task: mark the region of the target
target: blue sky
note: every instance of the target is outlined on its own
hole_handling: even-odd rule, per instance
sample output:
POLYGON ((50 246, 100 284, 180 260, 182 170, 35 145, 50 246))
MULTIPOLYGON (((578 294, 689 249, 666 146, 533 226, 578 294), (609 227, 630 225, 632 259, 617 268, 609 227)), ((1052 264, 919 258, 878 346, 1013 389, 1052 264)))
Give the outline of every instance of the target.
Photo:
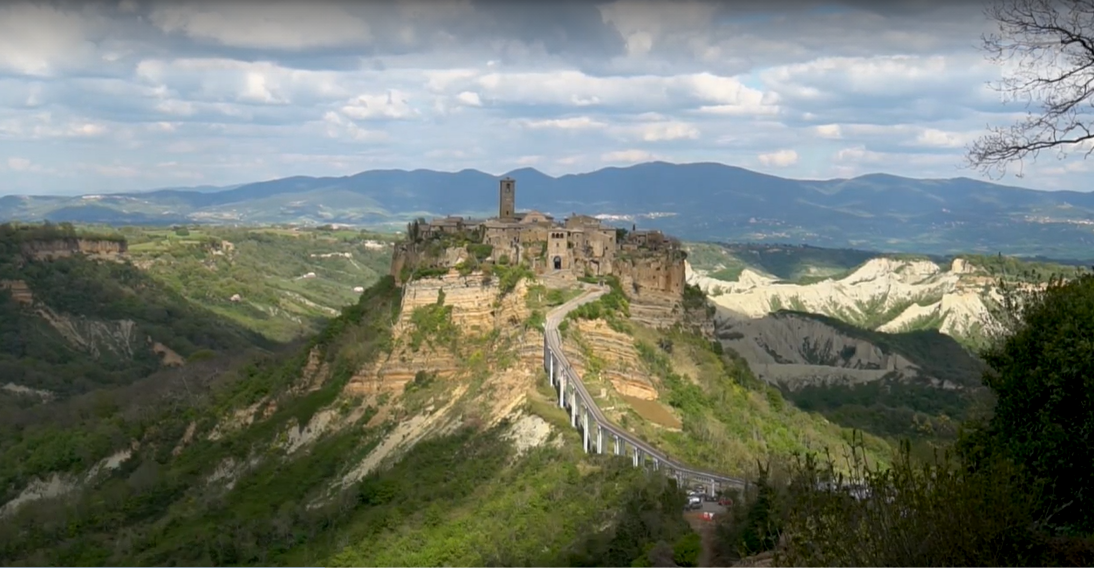
MULTIPOLYGON (((1024 109, 1003 104, 985 84, 1002 73, 975 49, 981 33, 990 29, 978 3, 760 1, 708 2, 534 2, 411 0, 379 3, 126 1, 63 4, 5 3, 0 6, 0 193, 75 194, 174 186, 239 183, 295 175, 345 175, 376 168, 480 169, 494 174, 529 165, 554 176, 657 159, 675 162, 718 161, 786 177, 833 178, 880 172, 917 177, 978 176, 960 168, 964 145, 992 125, 1009 125, 1024 109)), ((1080 158, 1061 161, 1044 154, 1016 184, 1039 188, 1087 190, 1091 163, 1080 158)))

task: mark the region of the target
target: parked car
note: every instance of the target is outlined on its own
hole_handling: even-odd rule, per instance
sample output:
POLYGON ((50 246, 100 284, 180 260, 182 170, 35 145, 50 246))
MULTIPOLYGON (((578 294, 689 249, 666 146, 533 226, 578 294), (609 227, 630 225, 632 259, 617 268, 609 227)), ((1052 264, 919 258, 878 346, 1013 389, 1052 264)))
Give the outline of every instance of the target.
POLYGON ((718 505, 729 507, 733 505, 733 501, 727 498, 723 498, 718 501, 718 505))

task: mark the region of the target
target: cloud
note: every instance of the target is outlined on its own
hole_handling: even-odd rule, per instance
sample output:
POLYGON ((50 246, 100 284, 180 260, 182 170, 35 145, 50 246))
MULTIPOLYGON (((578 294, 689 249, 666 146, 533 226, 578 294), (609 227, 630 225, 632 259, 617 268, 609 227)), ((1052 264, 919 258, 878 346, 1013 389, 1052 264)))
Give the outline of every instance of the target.
MULTIPOLYGON (((368 168, 478 169, 495 173, 531 165, 553 176, 654 159, 678 162, 710 161, 777 169, 780 176, 820 178, 879 171, 927 178, 974 174, 956 169, 966 145, 992 125, 1010 125, 1025 109, 1005 105, 983 84, 1001 74, 974 47, 989 24, 972 3, 871 3, 864 0, 698 1, 607 0, 603 2, 514 3, 497 0, 401 0, 387 3, 311 2, 111 0, 83 5, 24 1, 0 5, 0 164, 11 179, 8 192, 60 193, 142 189, 175 185, 185 179, 224 185, 292 175, 344 175, 368 168)), ((1023 182, 1037 187, 1087 189, 1088 167, 1044 158, 1027 166, 1023 182)))
POLYGON ((600 155, 601 162, 620 163, 634 163, 652 161, 658 159, 656 155, 648 151, 636 149, 624 150, 609 152, 600 155))
POLYGON ((816 135, 821 138, 834 139, 840 139, 842 136, 842 131, 839 124, 828 124, 826 125, 820 125, 813 127, 813 129, 816 135))
POLYGON ((761 154, 757 157, 760 163, 766 166, 785 167, 792 165, 798 162, 799 157, 796 151, 787 149, 769 153, 761 154))
POLYGON ((607 123, 595 120, 587 116, 572 117, 553 119, 542 119, 534 120, 526 119, 518 120, 517 123, 525 128, 535 130, 547 129, 570 130, 581 130, 603 128, 607 126, 607 123))
POLYGON ((222 3, 175 3, 155 7, 150 14, 151 23, 167 34, 179 33, 199 41, 211 42, 226 46, 260 49, 301 49, 353 45, 367 45, 372 38, 370 26, 360 18, 350 13, 342 6, 321 3, 276 2, 270 3, 236 1, 222 3))
POLYGON ((358 120, 396 119, 407 119, 415 117, 420 114, 418 110, 412 107, 406 94, 392 89, 385 94, 379 95, 361 94, 341 108, 341 113, 350 118, 358 120))

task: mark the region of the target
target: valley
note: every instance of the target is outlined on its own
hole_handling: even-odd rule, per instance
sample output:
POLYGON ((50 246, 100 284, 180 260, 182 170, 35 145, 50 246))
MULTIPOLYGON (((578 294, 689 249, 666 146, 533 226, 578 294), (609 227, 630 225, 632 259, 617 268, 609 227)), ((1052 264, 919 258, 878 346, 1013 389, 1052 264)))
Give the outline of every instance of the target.
MULTIPOLYGON (((467 270, 468 252, 444 251, 442 267, 422 265, 401 288, 386 272, 391 253, 375 245, 398 237, 340 229, 71 227, 9 226, 3 307, 20 327, 49 333, 25 336, 7 364, 18 371, 0 395, 5 398, 1 435, 0 557, 7 564, 327 564, 332 565, 623 564, 686 541, 692 530, 680 513, 678 488, 608 455, 586 455, 542 368, 542 325, 546 312, 581 293, 583 277, 535 273, 520 265, 491 262, 467 270), (80 381, 31 374, 67 359, 81 362, 80 381)), ((846 257, 874 272, 841 265, 824 268, 841 280, 788 282, 755 263, 741 267, 737 281, 725 279, 729 256, 719 265, 701 260, 718 251, 703 243, 685 243, 696 263, 687 267, 689 285, 679 297, 608 277, 611 293, 572 312, 560 325, 566 355, 606 418, 668 455, 702 468, 753 480, 759 463, 805 451, 842 450, 857 428, 871 463, 889 464, 897 439, 912 438, 921 452, 950 437, 975 400, 982 364, 950 335, 966 329, 937 317, 934 325, 892 333, 884 322, 869 328, 853 302, 860 281, 899 296, 960 289, 964 281, 915 259, 904 271, 892 259, 846 257), (850 289, 827 304, 808 305, 810 285, 850 289), (771 297, 802 298, 799 312, 773 309, 771 297)), ((984 278, 979 267, 956 274, 984 278)), ((1020 266, 1034 282, 1034 266, 1020 266)))

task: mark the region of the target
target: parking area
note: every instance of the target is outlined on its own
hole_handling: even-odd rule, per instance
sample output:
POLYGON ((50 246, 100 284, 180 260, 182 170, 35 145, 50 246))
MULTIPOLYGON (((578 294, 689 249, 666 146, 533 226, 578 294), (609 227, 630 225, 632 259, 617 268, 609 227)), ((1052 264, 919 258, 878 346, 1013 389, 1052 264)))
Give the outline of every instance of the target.
POLYGON ((688 489, 688 501, 685 507, 685 512, 704 513, 710 513, 717 515, 724 513, 727 507, 716 499, 707 496, 702 487, 694 487, 688 489))

